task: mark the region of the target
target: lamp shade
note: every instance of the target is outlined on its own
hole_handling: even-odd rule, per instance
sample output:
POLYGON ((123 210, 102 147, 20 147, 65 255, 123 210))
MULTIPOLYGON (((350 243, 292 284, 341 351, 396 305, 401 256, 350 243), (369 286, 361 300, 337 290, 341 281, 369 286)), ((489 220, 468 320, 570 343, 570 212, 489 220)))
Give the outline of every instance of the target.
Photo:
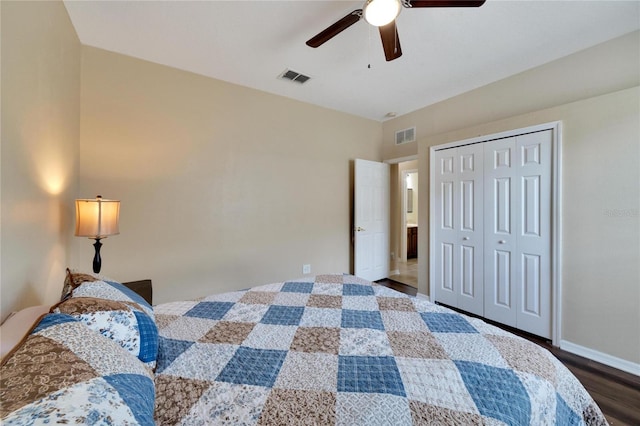
POLYGON ((120 200, 107 200, 99 196, 94 199, 76 199, 76 221, 75 236, 87 237, 97 239, 119 234, 119 214, 120 200))

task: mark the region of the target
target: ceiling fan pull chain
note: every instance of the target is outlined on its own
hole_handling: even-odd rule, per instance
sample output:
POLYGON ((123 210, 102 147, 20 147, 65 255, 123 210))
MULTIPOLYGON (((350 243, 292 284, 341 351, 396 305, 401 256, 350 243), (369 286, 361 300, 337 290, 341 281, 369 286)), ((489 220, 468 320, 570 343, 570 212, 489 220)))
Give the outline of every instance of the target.
POLYGON ((367 35, 368 35, 367 46, 367 59, 368 63, 367 68, 370 69, 371 69, 371 32, 372 30, 370 25, 368 28, 367 35))

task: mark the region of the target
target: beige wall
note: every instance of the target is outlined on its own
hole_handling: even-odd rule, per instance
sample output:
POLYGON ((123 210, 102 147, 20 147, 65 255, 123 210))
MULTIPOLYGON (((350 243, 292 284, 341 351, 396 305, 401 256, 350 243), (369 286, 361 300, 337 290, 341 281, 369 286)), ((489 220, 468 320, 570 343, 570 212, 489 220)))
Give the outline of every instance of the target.
MULTIPOLYGON (((302 276, 302 264, 311 264, 311 273, 350 272, 352 159, 381 160, 382 125, 378 122, 367 120, 90 47, 83 47, 82 85, 80 194, 84 197, 100 195, 121 200, 120 235, 103 240, 103 273, 123 281, 152 277, 154 284, 154 302, 176 300, 302 276)), ((79 267, 90 265, 92 247, 87 240, 77 242, 74 263, 79 267)))
MULTIPOLYGON (((638 210, 640 203, 639 169, 640 149, 640 32, 635 33, 415 112, 384 124, 385 156, 396 157, 388 138, 395 127, 404 128, 410 121, 422 129, 418 145, 421 188, 429 188, 429 147, 436 145, 558 120, 563 122, 562 171, 562 284, 563 340, 635 363, 640 362, 640 222, 638 210), (598 74, 605 67, 612 81, 607 81, 598 74), (590 81, 582 74, 592 74, 590 81)), ((428 214, 421 214, 419 222, 419 292, 428 294, 428 262, 423 254, 428 252, 428 214)), ((420 211, 429 212, 429 197, 420 197, 420 211)))
POLYGON ((0 275, 1 299, 0 321, 13 310, 52 301, 60 295, 73 229, 73 201, 77 187, 78 165, 80 72, 80 45, 62 2, 24 2, 1 1, 1 83, 2 89, 1 128, 1 271, 0 275))

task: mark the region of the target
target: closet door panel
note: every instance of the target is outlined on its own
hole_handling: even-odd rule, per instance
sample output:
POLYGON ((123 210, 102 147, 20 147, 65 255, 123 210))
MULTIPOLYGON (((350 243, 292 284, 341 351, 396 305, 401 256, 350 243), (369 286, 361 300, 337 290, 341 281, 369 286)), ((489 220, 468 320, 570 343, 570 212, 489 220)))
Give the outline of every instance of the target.
POLYGON ((433 200, 435 204, 435 233, 436 243, 434 257, 435 279, 435 300, 457 308, 457 294, 459 290, 458 276, 455 246, 457 242, 458 227, 460 219, 456 215, 458 208, 457 204, 456 189, 458 179, 457 174, 456 159, 457 149, 442 150, 435 153, 435 195, 433 200))
POLYGON ((517 223, 518 268, 517 309, 517 326, 521 329, 547 338, 551 338, 551 284, 550 280, 551 230, 551 160, 552 132, 549 130, 516 137, 516 147, 518 158, 519 203, 521 207, 517 223))
POLYGON ((517 177, 515 156, 516 150, 515 138, 507 138, 484 143, 484 223, 484 247, 485 265, 484 284, 485 294, 484 305, 485 317, 515 327, 517 311, 514 290, 514 284, 516 277, 515 253, 517 238, 514 228, 519 211, 517 200, 517 187, 514 183, 517 177))
POLYGON ((457 245, 459 277, 460 283, 457 301, 459 308, 477 315, 484 315, 484 298, 483 219, 483 148, 481 143, 463 146, 458 148, 457 160, 459 167, 458 187, 459 211, 458 209, 459 224, 457 245))

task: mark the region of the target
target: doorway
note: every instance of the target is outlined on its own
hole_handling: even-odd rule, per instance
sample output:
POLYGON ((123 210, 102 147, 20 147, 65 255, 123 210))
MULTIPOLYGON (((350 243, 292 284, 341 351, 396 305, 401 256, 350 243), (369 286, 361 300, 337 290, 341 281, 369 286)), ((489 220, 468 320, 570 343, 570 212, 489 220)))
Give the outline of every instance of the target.
POLYGON ((418 184, 418 173, 417 160, 398 162, 396 171, 397 175, 395 190, 398 195, 395 199, 397 205, 393 207, 397 214, 393 215, 396 219, 392 225, 395 231, 397 245, 396 250, 395 263, 389 278, 395 281, 418 288, 418 219, 419 215, 418 206, 419 189, 418 184))

